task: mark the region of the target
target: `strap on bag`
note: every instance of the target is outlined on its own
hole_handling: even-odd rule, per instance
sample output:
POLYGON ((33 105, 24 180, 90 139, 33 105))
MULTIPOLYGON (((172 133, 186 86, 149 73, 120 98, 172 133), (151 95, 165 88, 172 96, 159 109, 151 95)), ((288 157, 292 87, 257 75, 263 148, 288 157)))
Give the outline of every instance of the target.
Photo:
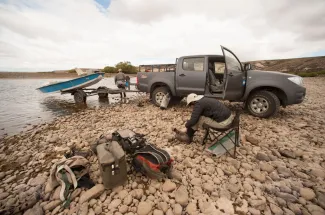
POLYGON ((60 173, 62 176, 61 170, 64 170, 65 175, 69 185, 71 183, 69 182, 66 173, 67 172, 69 173, 71 178, 74 189, 76 189, 78 184, 77 183, 76 177, 75 175, 69 166, 65 165, 62 165, 57 168, 57 172, 56 175, 57 179, 61 185, 62 186, 60 192, 60 199, 61 201, 65 201, 65 196, 64 194, 67 186, 63 179, 62 180, 59 176, 60 173))
POLYGON ((62 176, 64 184, 65 182, 66 188, 64 191, 64 197, 66 200, 63 205, 64 208, 68 208, 71 202, 71 193, 69 193, 70 187, 71 187, 71 183, 68 180, 68 178, 65 171, 63 171, 62 176))
MULTIPOLYGON (((111 153, 114 159, 114 167, 113 172, 114 170, 114 175, 117 174, 121 173, 120 172, 119 169, 120 171, 119 164, 119 160, 122 158, 118 156, 114 150, 110 150, 109 144, 107 142, 104 148, 106 148, 104 149, 111 153)), ((111 145, 110 145, 111 147, 113 146, 111 145)))

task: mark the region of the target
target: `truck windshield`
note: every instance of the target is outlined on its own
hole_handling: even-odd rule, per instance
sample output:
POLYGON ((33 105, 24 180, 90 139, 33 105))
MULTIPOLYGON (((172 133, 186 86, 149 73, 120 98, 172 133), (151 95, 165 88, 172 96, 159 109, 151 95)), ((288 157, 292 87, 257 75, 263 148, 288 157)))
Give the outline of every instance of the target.
POLYGON ((241 72, 242 71, 241 69, 241 65, 240 63, 232 53, 226 50, 224 50, 225 57, 227 70, 230 71, 236 70, 241 72))

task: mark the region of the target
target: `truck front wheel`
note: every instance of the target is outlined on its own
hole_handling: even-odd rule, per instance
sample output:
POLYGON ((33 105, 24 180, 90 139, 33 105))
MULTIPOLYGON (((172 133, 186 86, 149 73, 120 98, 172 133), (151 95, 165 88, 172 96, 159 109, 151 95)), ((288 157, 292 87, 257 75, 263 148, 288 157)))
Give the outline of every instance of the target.
POLYGON ((251 115, 259 117, 264 118, 270 117, 274 115, 278 112, 280 106, 280 102, 278 97, 273 93, 269 91, 260 91, 253 93, 248 99, 246 103, 246 108, 251 115))
POLYGON ((164 96, 168 93, 169 93, 169 91, 167 87, 159 87, 157 88, 153 91, 151 95, 152 101, 156 106, 160 107, 160 105, 164 96))

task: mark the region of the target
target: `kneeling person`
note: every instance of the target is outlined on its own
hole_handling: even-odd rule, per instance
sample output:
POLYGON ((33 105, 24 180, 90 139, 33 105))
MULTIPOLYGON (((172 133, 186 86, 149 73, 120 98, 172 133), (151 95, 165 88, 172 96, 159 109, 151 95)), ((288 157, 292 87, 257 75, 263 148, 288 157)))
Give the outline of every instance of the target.
POLYGON ((203 124, 206 124, 211 127, 218 128, 225 128, 231 124, 235 116, 230 109, 225 106, 225 105, 214 98, 205 97, 192 93, 187 96, 187 105, 194 103, 194 106, 191 117, 187 122, 185 126, 187 130, 186 133, 178 132, 176 134, 176 139, 177 139, 183 142, 191 143, 193 139, 194 134, 200 127, 201 129, 203 124))

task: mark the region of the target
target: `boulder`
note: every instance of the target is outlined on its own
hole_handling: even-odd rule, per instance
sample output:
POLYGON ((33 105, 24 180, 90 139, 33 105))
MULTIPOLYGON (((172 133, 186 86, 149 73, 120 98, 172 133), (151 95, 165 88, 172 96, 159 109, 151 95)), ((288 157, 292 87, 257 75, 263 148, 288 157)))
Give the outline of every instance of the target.
POLYGON ((175 201, 181 205, 181 206, 185 207, 188 203, 189 197, 188 192, 185 186, 180 186, 175 193, 175 201))
POLYGON ((270 161, 270 159, 266 154, 262 153, 258 152, 260 153, 257 153, 256 158, 257 159, 261 161, 270 161))
POLYGON ((89 202, 83 202, 80 207, 77 214, 80 215, 88 215, 89 208, 88 203, 89 202))
POLYGON ((271 165, 267 163, 261 163, 260 165, 260 169, 263 171, 265 171, 269 173, 272 173, 270 172, 274 171, 274 167, 271 165))
POLYGON ((201 179, 199 178, 194 178, 191 180, 191 184, 195 186, 200 186, 201 184, 201 179))
POLYGON ((197 209, 197 207, 195 203, 192 202, 188 204, 186 208, 186 212, 190 215, 197 215, 198 214, 197 209))
POLYGON ((278 215, 283 215, 284 213, 282 209, 276 205, 271 203, 270 206, 270 208, 273 213, 273 214, 278 215))
POLYGON ((266 178, 265 175, 258 170, 253 170, 255 171, 251 172, 251 177, 255 179, 256 180, 257 180, 261 182, 265 182, 266 178))
POLYGON ((282 150, 279 150, 279 153, 284 157, 295 159, 296 157, 295 153, 292 151, 290 151, 286 149, 282 150))
POLYGON ((309 201, 310 200, 314 199, 316 196, 316 195, 312 189, 308 188, 300 188, 300 195, 305 199, 309 201))
POLYGON ((44 212, 42 208, 39 203, 38 203, 33 206, 33 207, 26 211, 23 215, 44 215, 44 212))
POLYGON ((214 160, 210 158, 206 158, 205 161, 205 162, 209 164, 213 164, 214 162, 214 160))
POLYGON ((223 210, 226 214, 234 214, 234 211, 233 202, 228 199, 229 198, 222 197, 217 200, 216 205, 217 205, 219 210, 223 210))
POLYGON ((147 202, 140 202, 137 208, 137 211, 138 215, 147 215, 151 212, 152 208, 152 207, 151 203, 147 202))
POLYGON ((175 204, 174 206, 174 210, 173 211, 174 215, 181 215, 182 213, 182 206, 179 204, 175 204))
POLYGON ((176 189, 176 184, 173 182, 169 180, 168 180, 163 184, 162 189, 164 192, 170 192, 176 189))
POLYGON ((59 200, 55 200, 45 205, 43 208, 45 211, 47 210, 51 211, 59 205, 60 205, 61 201, 59 200))
POLYGON ((325 171, 322 169, 312 169, 310 173, 312 175, 316 177, 325 178, 325 171))
POLYGON ((247 141, 254 145, 258 145, 259 144, 259 140, 252 136, 247 136, 245 137, 247 141))
POLYGON ((104 185, 102 184, 98 184, 96 185, 90 189, 88 190, 80 196, 79 203, 81 204, 93 198, 96 198, 102 194, 102 193, 105 189, 104 185))
POLYGON ((42 185, 46 182, 47 178, 48 177, 42 176, 38 176, 34 178, 29 181, 29 185, 31 186, 35 186, 42 185))
POLYGON ((109 204, 108 209, 111 210, 116 208, 122 203, 121 199, 115 199, 109 204))

